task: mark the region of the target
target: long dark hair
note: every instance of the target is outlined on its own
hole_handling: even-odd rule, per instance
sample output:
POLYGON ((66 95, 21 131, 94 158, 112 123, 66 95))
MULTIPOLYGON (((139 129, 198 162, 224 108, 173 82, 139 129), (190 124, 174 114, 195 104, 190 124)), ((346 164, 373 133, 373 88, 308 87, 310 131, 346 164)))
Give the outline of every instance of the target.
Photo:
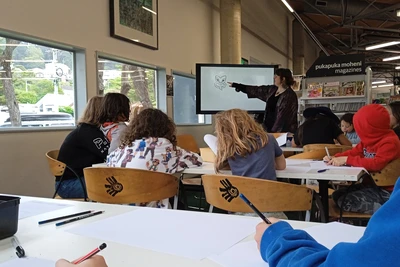
POLYGON ((100 124, 107 122, 120 122, 121 119, 128 121, 130 112, 130 102, 128 98, 124 95, 119 93, 107 93, 104 97, 99 119, 100 124))
POLYGON ((318 120, 322 118, 330 118, 326 116, 321 114, 315 114, 317 115, 306 118, 305 122, 299 126, 297 133, 298 140, 300 144, 300 146, 303 146, 303 132, 305 127, 306 127, 313 122, 318 120))
POLYGON ((294 84, 294 80, 291 69, 279 68, 275 71, 275 75, 279 76, 282 83, 283 79, 284 81, 284 85, 288 86, 286 87, 290 87, 294 84))
POLYGON ((164 112, 158 109, 148 108, 142 111, 136 116, 133 119, 129 124, 123 135, 121 139, 121 144, 124 146, 131 146, 132 142, 138 139, 153 137, 164 138, 170 141, 174 148, 174 150, 177 144, 176 133, 176 126, 172 119, 167 116, 164 112))

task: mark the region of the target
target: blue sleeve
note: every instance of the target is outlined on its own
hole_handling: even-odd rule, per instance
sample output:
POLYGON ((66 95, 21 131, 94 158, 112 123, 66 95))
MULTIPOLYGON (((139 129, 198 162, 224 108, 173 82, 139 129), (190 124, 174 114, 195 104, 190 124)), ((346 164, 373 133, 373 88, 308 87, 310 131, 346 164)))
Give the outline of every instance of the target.
POLYGON ((293 230, 289 224, 285 222, 279 222, 274 224, 267 229, 262 237, 260 249, 262 258, 269 263, 271 267, 277 266, 281 267, 290 266, 379 266, 390 266, 398 261, 398 249, 400 246, 400 228, 397 223, 400 219, 400 195, 399 190, 400 184, 399 180, 391 197, 372 217, 366 229, 363 237, 356 243, 339 243, 330 250, 318 243, 310 236, 305 232, 301 230, 293 230))
POLYGON ((269 134, 268 137, 269 141, 272 142, 274 149, 275 153, 275 157, 278 157, 282 155, 283 153, 281 148, 278 144, 276 138, 272 135, 269 134))

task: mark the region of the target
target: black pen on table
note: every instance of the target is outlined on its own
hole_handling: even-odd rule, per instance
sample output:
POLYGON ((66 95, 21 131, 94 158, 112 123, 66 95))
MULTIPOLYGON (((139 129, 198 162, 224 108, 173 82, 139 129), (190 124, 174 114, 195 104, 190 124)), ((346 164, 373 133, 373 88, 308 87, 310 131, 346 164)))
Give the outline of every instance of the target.
POLYGON ((12 237, 11 241, 16 251, 16 255, 20 258, 24 257, 25 256, 25 252, 18 240, 19 239, 15 236, 13 237, 12 237))
POLYGON ((52 222, 59 220, 66 219, 70 218, 87 214, 94 212, 93 210, 88 210, 90 211, 86 211, 73 214, 63 216, 54 218, 41 221, 38 222, 39 226, 40 225, 52 222))
POLYGON ((104 211, 96 211, 98 212, 93 212, 88 214, 77 217, 64 221, 54 224, 57 226, 60 226, 70 223, 87 218, 98 215, 104 213, 104 211))
POLYGON ((240 197, 247 205, 248 205, 265 223, 270 224, 272 223, 256 208, 241 192, 240 197))

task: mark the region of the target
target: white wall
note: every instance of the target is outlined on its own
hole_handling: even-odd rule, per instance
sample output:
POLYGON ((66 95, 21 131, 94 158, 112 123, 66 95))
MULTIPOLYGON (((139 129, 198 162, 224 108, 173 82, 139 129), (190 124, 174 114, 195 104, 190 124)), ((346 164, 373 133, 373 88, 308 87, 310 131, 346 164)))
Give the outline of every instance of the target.
MULTIPOLYGON (((88 98, 96 94, 96 51, 166 68, 168 73, 172 70, 188 73, 195 72, 195 62, 219 62, 219 16, 217 7, 207 0, 159 0, 159 50, 155 51, 109 37, 109 0, 1 0, 0 19, 0 29, 79 47, 86 50, 87 86, 88 98)), ((53 190, 53 179, 49 173, 44 155, 47 150, 59 148, 68 131, 47 131, 45 132, 30 132, 0 133, 0 146, 3 152, 0 156, 0 166, 2 173, 0 179, 0 192, 41 196, 50 196, 53 190)), ((267 63, 276 63, 291 67, 291 59, 276 51, 277 46, 282 51, 291 51, 290 35, 286 35, 288 14, 281 3, 276 0, 261 1, 249 0, 242 0, 243 8, 243 23, 242 40, 243 57, 249 58, 251 56, 267 63)), ((193 134, 202 146, 202 136, 213 131, 213 126, 196 126, 194 127, 179 127, 178 132, 193 134)))

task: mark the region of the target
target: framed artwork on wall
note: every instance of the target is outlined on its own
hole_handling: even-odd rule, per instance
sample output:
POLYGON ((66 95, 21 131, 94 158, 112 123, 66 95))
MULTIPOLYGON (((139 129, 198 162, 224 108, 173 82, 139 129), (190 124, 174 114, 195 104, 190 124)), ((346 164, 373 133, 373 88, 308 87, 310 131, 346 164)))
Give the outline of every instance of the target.
POLYGON ((110 31, 112 37, 139 45, 143 46, 150 49, 158 50, 158 0, 110 0, 110 31))

